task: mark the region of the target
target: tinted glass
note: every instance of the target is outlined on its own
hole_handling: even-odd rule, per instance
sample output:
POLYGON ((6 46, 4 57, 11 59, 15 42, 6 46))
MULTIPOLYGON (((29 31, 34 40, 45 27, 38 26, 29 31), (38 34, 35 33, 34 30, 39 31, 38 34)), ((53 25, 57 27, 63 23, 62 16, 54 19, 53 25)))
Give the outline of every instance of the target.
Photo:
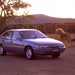
POLYGON ((12 38, 14 40, 18 40, 16 39, 20 38, 19 32, 14 32, 12 38))
POLYGON ((21 31, 20 33, 22 38, 24 39, 28 39, 37 38, 44 38, 48 37, 41 32, 39 31, 21 31))
POLYGON ((4 32, 6 33, 2 34, 1 38, 4 39, 11 39, 12 33, 11 31, 7 31, 9 32, 4 32))

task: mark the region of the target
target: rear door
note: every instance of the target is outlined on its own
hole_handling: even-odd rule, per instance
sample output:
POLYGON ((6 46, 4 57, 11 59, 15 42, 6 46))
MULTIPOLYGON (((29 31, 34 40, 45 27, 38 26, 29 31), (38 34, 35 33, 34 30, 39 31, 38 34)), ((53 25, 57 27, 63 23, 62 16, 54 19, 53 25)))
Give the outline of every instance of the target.
POLYGON ((1 38, 0 41, 4 47, 6 51, 10 51, 11 49, 12 42, 11 38, 13 33, 12 31, 8 31, 4 33, 3 33, 0 38, 1 38))

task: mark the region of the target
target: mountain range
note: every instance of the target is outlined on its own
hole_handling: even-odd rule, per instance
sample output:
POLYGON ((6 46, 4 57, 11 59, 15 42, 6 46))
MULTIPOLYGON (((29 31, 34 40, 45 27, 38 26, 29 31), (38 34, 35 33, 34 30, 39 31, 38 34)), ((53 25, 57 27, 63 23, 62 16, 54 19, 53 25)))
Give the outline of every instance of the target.
MULTIPOLYGON (((34 19, 26 19, 28 20, 28 24, 41 24, 54 23, 75 23, 75 19, 71 18, 61 18, 53 17, 42 14, 34 14, 36 15, 32 15, 34 19)), ((21 18, 18 18, 15 23, 15 20, 11 20, 9 19, 11 18, 7 19, 7 23, 12 24, 21 24, 23 23, 19 20, 22 19, 20 20, 25 20, 22 16, 21 18)))
POLYGON ((34 14, 36 15, 32 15, 35 19, 34 20, 30 20, 30 22, 28 23, 33 24, 38 24, 51 23, 75 23, 75 19, 71 18, 63 18, 51 17, 46 15, 40 14, 34 14))

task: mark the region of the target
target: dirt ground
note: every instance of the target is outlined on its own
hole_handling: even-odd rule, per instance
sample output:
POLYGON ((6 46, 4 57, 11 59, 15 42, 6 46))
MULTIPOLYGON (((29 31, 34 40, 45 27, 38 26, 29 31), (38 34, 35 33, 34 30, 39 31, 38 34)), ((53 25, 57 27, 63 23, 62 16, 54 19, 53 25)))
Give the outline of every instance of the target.
POLYGON ((5 56, 0 56, 0 75, 75 75, 75 47, 70 47, 72 48, 67 48, 61 55, 58 59, 53 59, 49 56, 38 56, 33 60, 27 60, 24 56, 15 54, 9 54, 9 53, 5 56))

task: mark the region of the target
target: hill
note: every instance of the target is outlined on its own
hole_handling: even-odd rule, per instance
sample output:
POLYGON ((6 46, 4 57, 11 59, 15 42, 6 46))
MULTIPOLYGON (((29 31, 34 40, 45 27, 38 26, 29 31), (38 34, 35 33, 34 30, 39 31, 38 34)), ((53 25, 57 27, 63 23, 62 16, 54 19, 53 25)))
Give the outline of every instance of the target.
POLYGON ((30 20, 30 24, 38 24, 51 23, 75 23, 75 19, 69 18, 61 18, 51 17, 46 15, 40 14, 34 14, 36 15, 31 15, 36 19, 34 20, 30 20))
MULTIPOLYGON (((27 18, 28 24, 40 24, 53 23, 75 23, 75 19, 69 18, 63 18, 51 17, 46 15, 40 14, 31 15, 34 17, 34 20, 30 19, 27 18)), ((16 22, 13 18, 13 20, 10 18, 8 18, 6 23, 13 24, 22 24, 22 22, 20 20, 24 21, 23 20, 25 21, 26 18, 24 16, 24 19, 21 15, 20 18, 16 18, 16 22)))

